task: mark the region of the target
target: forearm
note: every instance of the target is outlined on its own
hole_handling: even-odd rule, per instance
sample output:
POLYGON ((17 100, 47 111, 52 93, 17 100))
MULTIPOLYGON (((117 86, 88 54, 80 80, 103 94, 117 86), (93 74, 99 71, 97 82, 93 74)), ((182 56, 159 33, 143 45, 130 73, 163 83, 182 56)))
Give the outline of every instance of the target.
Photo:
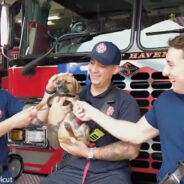
POLYGON ((13 123, 11 120, 12 119, 6 119, 8 120, 4 120, 4 121, 0 123, 0 137, 4 135, 10 131, 14 128, 13 123))
POLYGON ((47 123, 48 118, 49 108, 47 105, 47 102, 48 98, 52 95, 45 93, 47 92, 45 92, 43 97, 41 101, 37 107, 40 106, 40 108, 42 109, 38 110, 37 118, 34 120, 34 124, 37 124, 41 122, 46 123, 47 123))
POLYGON ((100 111, 94 108, 93 109, 93 113, 92 111, 91 119, 97 123, 106 130, 112 135, 117 138, 123 141, 128 142, 135 144, 140 144, 158 135, 160 131, 149 124, 144 116, 136 123, 128 122, 130 121, 118 120, 114 119, 106 115, 100 111))
POLYGON ((136 144, 140 144, 137 140, 139 132, 138 132, 136 127, 136 123, 129 122, 127 121, 114 119, 106 115, 97 109, 93 108, 93 111, 91 117, 93 121, 94 121, 110 133, 110 134, 119 139, 126 142, 130 142, 136 144))
POLYGON ((140 146, 138 145, 131 144, 126 142, 119 141, 114 143, 103 147, 95 148, 94 151, 94 157, 95 159, 104 160, 112 161, 125 160, 131 160, 137 157, 138 155, 140 146))

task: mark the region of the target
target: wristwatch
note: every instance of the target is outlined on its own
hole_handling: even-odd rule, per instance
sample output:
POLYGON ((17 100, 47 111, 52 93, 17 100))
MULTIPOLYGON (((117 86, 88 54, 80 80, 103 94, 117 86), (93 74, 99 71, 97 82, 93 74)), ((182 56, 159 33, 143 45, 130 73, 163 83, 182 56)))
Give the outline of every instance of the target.
POLYGON ((94 151, 95 147, 91 148, 89 148, 89 150, 88 154, 87 159, 94 159, 94 151))

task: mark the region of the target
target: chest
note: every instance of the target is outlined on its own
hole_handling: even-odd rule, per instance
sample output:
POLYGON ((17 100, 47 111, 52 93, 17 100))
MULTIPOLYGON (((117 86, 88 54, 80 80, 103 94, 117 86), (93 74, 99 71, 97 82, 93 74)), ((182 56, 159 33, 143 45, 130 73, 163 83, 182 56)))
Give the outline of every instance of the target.
MULTIPOLYGON (((0 102, 0 122, 4 120, 5 119, 6 109, 6 105, 3 100, 1 101, 0 102)), ((1 99, 0 98, 0 100, 1 100, 1 99)))
MULTIPOLYGON (((171 138, 177 134, 177 136, 184 139, 184 101, 182 100, 174 99, 176 100, 170 100, 159 106, 158 107, 156 113, 157 120, 159 128, 159 130, 165 134, 167 136, 171 138)), ((161 132, 160 134, 162 134, 161 132)))

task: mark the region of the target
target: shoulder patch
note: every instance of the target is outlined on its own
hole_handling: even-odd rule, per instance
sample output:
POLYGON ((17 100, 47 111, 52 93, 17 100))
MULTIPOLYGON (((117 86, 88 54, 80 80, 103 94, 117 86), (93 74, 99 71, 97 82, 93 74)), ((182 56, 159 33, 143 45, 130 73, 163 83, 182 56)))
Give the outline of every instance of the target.
POLYGON ((109 106, 106 112, 106 115, 111 116, 112 116, 112 115, 114 112, 114 107, 113 106, 109 106))
POLYGON ((0 118, 2 118, 2 113, 3 115, 1 108, 0 110, 0 118))

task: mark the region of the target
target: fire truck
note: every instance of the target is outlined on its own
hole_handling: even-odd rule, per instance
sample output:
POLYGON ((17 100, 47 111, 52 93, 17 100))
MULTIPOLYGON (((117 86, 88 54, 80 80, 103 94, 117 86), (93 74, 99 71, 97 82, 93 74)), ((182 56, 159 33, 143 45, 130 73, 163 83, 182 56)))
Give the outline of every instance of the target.
MULTIPOLYGON (((108 41, 112 42, 118 46, 122 53, 121 68, 121 72, 117 75, 113 77, 113 83, 120 88, 133 96, 138 102, 142 115, 146 113, 151 107, 157 97, 164 91, 171 88, 168 78, 162 76, 162 70, 164 66, 168 40, 184 32, 184 0, 117 0, 54 0, 7 0, 1 2, 1 10, 0 15, 1 21, 0 29, 1 61, 0 59, 1 82, 1 88, 5 88, 12 94, 18 98, 27 105, 34 105, 38 104, 44 94, 44 90, 48 80, 53 74, 71 72, 83 87, 90 82, 88 74, 89 53, 94 45, 100 41, 108 41)), ((8 136, 10 155, 13 164, 17 164, 16 168, 23 169, 24 173, 32 173, 46 175, 50 174, 55 166, 61 159, 62 149, 55 149, 50 146, 47 137, 47 127, 43 126, 39 127, 31 126, 24 129, 13 130, 8 136), (12 139, 12 134, 17 135, 22 132, 22 139, 12 139)), ((132 173, 133 180, 135 184, 153 183, 156 181, 155 177, 161 165, 162 157, 159 136, 142 144, 140 153, 137 159, 131 161, 130 165, 132 173)))

